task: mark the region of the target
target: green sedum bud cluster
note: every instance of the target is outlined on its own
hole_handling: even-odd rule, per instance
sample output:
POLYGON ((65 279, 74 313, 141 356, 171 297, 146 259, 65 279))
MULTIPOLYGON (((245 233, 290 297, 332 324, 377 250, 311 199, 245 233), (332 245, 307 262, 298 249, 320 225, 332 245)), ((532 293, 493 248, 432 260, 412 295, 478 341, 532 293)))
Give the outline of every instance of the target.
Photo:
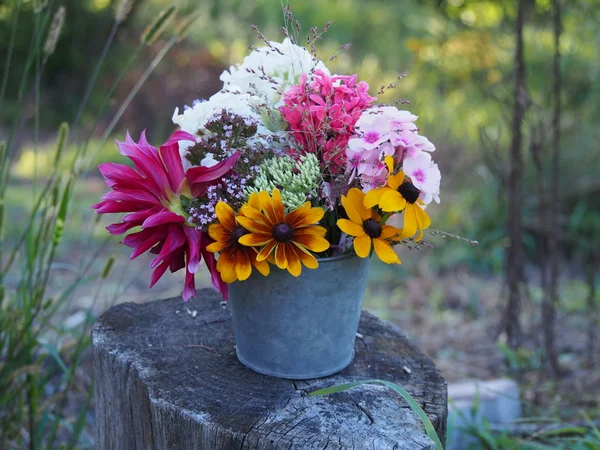
POLYGON ((259 167, 259 172, 252 185, 245 189, 246 197, 255 192, 265 191, 271 192, 276 188, 281 192, 283 204, 287 212, 296 209, 306 202, 318 196, 317 190, 321 180, 321 174, 317 157, 313 154, 302 155, 297 162, 289 156, 279 156, 265 160, 259 167))

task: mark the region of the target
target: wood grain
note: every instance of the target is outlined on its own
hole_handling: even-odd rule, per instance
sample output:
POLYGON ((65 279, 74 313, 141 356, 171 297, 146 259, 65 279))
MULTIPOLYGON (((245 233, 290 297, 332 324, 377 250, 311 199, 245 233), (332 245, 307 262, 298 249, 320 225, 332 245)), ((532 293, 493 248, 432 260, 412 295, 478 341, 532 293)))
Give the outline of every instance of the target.
POLYGON ((354 363, 335 376, 302 382, 273 378, 255 373, 237 361, 229 311, 220 305, 220 297, 213 291, 205 290, 187 304, 176 298, 142 304, 126 303, 115 306, 100 317, 92 332, 93 344, 97 430, 96 448, 101 450, 186 449, 220 450, 225 449, 325 449, 329 450, 354 449, 434 449, 433 442, 425 435, 423 426, 404 401, 382 386, 370 385, 325 397, 306 397, 307 393, 326 386, 365 379, 383 379, 400 384, 414 396, 428 414, 444 443, 447 413, 447 383, 431 360, 414 347, 399 329, 366 312, 362 313, 354 363), (187 308, 199 310, 195 318, 187 312, 187 308))

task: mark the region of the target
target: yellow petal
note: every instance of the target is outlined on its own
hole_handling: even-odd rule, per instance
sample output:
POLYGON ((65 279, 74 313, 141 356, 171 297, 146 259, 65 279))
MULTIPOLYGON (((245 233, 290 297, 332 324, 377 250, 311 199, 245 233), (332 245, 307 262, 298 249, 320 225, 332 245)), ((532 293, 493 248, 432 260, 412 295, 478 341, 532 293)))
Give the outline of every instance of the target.
POLYGON ((228 230, 232 231, 236 228, 235 217, 235 213, 231 207, 227 204, 221 201, 217 203, 215 210, 216 215, 221 225, 228 230))
POLYGON ((296 244, 296 245, 299 250, 297 254, 300 260, 306 267, 310 269, 314 269, 318 268, 318 262, 316 258, 311 254, 309 254, 305 248, 300 246, 296 244))
POLYGON ((373 189, 367 192, 364 199, 363 203, 366 208, 372 208, 378 204, 382 195, 390 189, 386 188, 376 188, 378 189, 373 189))
POLYGON ((272 222, 263 214, 261 213, 259 209, 247 205, 243 205, 240 209, 238 217, 240 216, 249 218, 253 220, 267 225, 271 227, 273 226, 272 222))
POLYGON ((395 212, 402 211, 406 207, 407 203, 406 201, 399 192, 389 189, 382 195, 379 202, 379 206, 383 211, 388 212, 395 212))
POLYGON ((206 247, 206 251, 213 253, 219 252, 230 245, 228 242, 214 242, 210 244, 206 247))
POLYGON ((405 175, 403 171, 401 170, 398 174, 392 175, 391 174, 388 178, 387 184, 392 190, 397 190, 399 186, 403 183, 405 179, 405 175))
POLYGON ((311 209, 311 202, 305 202, 305 203, 293 211, 289 213, 285 216, 285 223, 289 224, 292 228, 296 228, 300 224, 303 222, 302 219, 303 214, 311 209))
POLYGON ((260 211, 260 202, 258 193, 252 193, 249 197, 247 203, 245 204, 255 209, 260 211))
POLYGON ((221 276, 222 280, 226 283, 231 283, 237 279, 234 262, 231 257, 231 251, 221 252, 217 261, 217 269, 221 276))
POLYGON ((351 221, 357 224, 362 224, 363 220, 360 214, 351 200, 347 196, 342 196, 341 201, 342 205, 345 210, 347 215, 351 221))
POLYGON ((252 247, 265 245, 270 242, 274 240, 272 236, 268 234, 262 233, 250 233, 241 237, 238 241, 241 244, 245 246, 252 246, 252 247))
POLYGON ((276 263, 270 257, 273 251, 277 244, 277 243, 278 242, 273 239, 261 249, 257 256, 257 261, 262 261, 266 260, 272 263, 276 263))
POLYGON ((401 264, 401 262, 397 255, 389 244, 381 239, 378 238, 373 240, 373 243, 375 252, 381 261, 388 264, 401 264))
POLYGON ((208 230, 209 236, 214 240, 218 242, 228 242, 231 236, 231 232, 234 230, 228 230, 220 224, 210 224, 208 230))
POLYGON ((296 247, 292 244, 288 243, 284 245, 285 254, 288 263, 287 270, 292 276, 297 277, 301 274, 302 269, 302 265, 299 257, 296 251, 296 247))
POLYGON ((384 240, 389 239, 396 240, 400 237, 402 233, 402 229, 399 229, 395 227, 388 225, 383 225, 382 229, 382 233, 379 237, 379 238, 384 240))
POLYGON ((415 205, 411 204, 407 204, 407 206, 404 212, 404 228, 402 233, 401 238, 406 238, 411 237, 417 232, 418 224, 415 210, 414 209, 415 205))
POLYGON ((275 224, 284 222, 284 207, 279 189, 273 189, 273 199, 272 203, 275 216, 275 224))
POLYGON ((315 234, 302 234, 296 233, 293 238, 293 242, 300 244, 307 248, 309 250, 318 253, 325 251, 330 248, 330 243, 326 239, 315 234))
POLYGON ((252 232, 264 234, 272 234, 272 228, 266 225, 252 219, 248 217, 242 216, 238 216, 236 219, 239 225, 240 225, 247 230, 252 232))
POLYGON ((348 193, 347 196, 351 203, 354 207, 360 216, 362 220, 356 223, 361 223, 371 217, 371 213, 369 209, 364 205, 365 194, 361 190, 356 188, 351 188, 348 193))
POLYGON ((253 251, 249 252, 249 256, 254 267, 264 276, 268 276, 270 273, 270 267, 268 262, 264 260, 262 261, 258 261, 257 258, 257 253, 253 251))
POLYGON ((354 249, 357 255, 362 258, 365 258, 369 256, 371 248, 371 238, 365 234, 366 235, 359 236, 354 239, 354 249))
POLYGON ((285 245, 281 243, 278 243, 275 248, 275 261, 277 266, 282 270, 287 268, 288 264, 285 253, 285 245))
POLYGON ((337 224, 341 231, 351 236, 360 236, 366 234, 362 226, 349 220, 345 219, 338 219, 337 224))
POLYGON ((391 155, 387 155, 385 158, 385 163, 388 169, 389 174, 392 174, 394 171, 394 159, 391 155))
POLYGON ((247 279, 250 275, 252 271, 252 266, 249 258, 247 252, 253 250, 238 249, 236 254, 235 265, 236 275, 238 280, 242 281, 247 279))

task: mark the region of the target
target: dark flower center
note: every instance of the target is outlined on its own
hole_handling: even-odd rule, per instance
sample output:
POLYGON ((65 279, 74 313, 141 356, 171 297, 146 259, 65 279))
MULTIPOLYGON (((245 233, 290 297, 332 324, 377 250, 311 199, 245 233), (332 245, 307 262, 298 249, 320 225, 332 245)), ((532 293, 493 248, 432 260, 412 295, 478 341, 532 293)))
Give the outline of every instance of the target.
POLYGON ((250 233, 249 231, 244 228, 240 226, 241 227, 237 227, 232 233, 230 238, 234 240, 234 242, 238 243, 240 238, 245 235, 250 233))
POLYGON ((280 223, 273 228, 272 234, 275 240, 285 243, 291 241, 293 237, 294 232, 293 228, 289 225, 285 223, 280 223))
POLYGON ((416 202, 419 197, 420 190, 415 187, 410 181, 406 181, 402 183, 398 189, 398 191, 404 198, 407 202, 412 204, 416 202))
POLYGON ((373 219, 367 219, 367 220, 363 222, 363 228, 365 232, 369 237, 374 238, 378 238, 382 233, 382 228, 380 224, 380 223, 373 219))

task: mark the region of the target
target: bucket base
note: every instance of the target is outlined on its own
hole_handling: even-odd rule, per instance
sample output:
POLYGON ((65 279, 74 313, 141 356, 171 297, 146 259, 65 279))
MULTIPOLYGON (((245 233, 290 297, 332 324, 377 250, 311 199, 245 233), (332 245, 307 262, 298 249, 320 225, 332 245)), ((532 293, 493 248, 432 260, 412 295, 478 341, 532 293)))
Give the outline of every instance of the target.
POLYGON ((333 369, 322 372, 306 374, 289 374, 266 370, 257 367, 245 360, 240 354, 236 347, 236 354, 238 359, 243 365, 256 372, 265 375, 279 378, 297 380, 306 380, 325 377, 336 374, 350 365, 354 358, 354 350, 349 359, 337 367, 333 369))

